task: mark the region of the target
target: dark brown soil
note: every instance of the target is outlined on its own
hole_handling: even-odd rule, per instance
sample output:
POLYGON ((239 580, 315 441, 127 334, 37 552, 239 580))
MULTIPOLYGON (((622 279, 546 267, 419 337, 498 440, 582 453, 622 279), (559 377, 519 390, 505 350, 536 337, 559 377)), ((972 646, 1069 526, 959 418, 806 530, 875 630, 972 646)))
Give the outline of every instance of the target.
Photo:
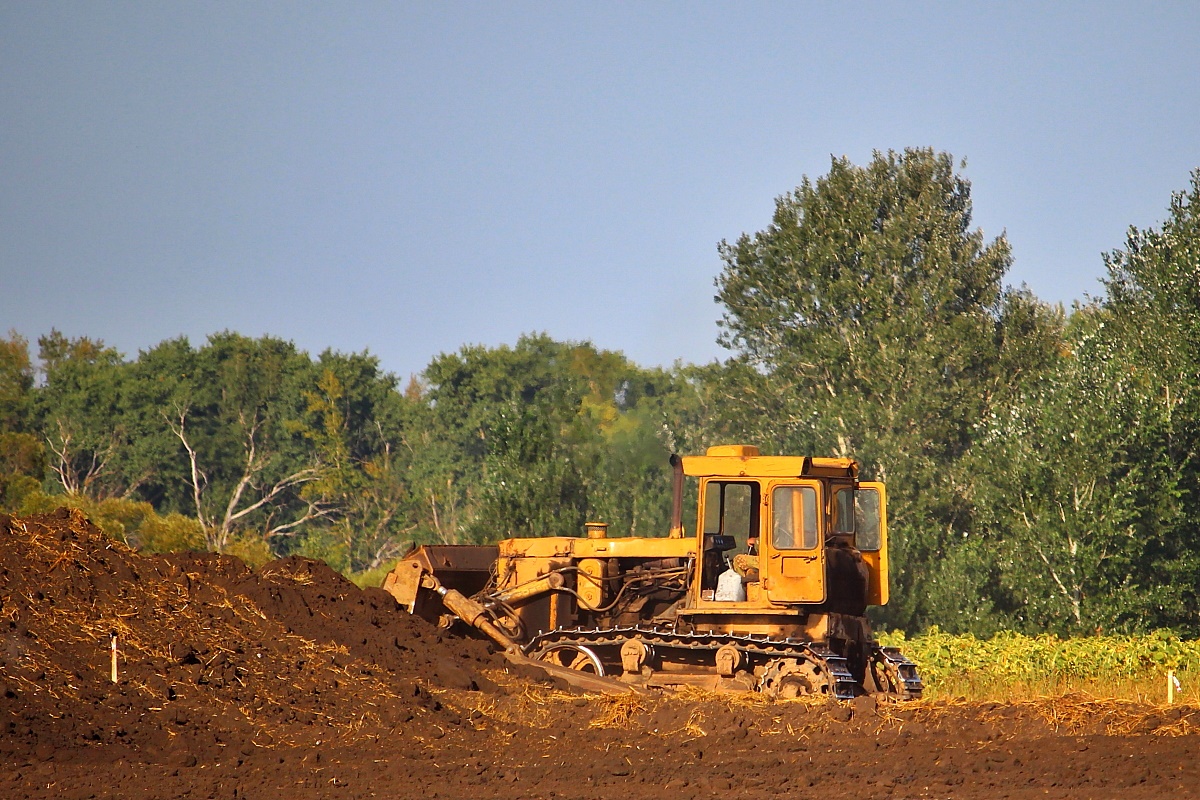
POLYGON ((1135 798, 1200 796, 1200 710, 1155 708, 1071 698, 1016 705, 932 703, 877 707, 869 698, 838 706, 694 695, 610 699, 577 697, 510 673, 482 642, 449 638, 402 612, 382 590, 360 590, 321 563, 292 557, 253 572, 236 559, 212 555, 142 556, 106 538, 75 511, 22 519, 0 517, 0 798, 370 798, 603 798, 740 797, 1135 798), (119 650, 118 681, 111 682, 111 638, 115 631, 119 650))

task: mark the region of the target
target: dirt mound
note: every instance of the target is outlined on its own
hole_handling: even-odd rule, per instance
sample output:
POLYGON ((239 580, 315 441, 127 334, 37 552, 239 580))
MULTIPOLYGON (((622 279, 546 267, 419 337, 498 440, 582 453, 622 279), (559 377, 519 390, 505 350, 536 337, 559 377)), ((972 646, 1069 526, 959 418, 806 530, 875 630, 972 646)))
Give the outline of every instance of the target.
POLYGON ((495 690, 495 685, 478 671, 482 668, 501 666, 483 642, 444 636, 418 618, 402 613, 391 595, 379 588, 360 589, 322 562, 294 556, 273 562, 254 573, 235 559, 210 554, 180 553, 161 557, 185 573, 195 572, 232 596, 246 599, 270 618, 284 626, 287 634, 347 649, 349 656, 366 661, 392 674, 424 678, 435 686, 468 690, 495 690))
POLYGON ((362 591, 321 563, 297 558, 276 562, 256 574, 235 558, 208 554, 140 555, 107 538, 76 511, 63 510, 50 515, 0 520, 0 705, 8 713, 0 753, 49 752, 117 744, 142 757, 207 758, 224 746, 351 741, 380 736, 416 735, 454 715, 429 693, 429 688, 495 689, 479 668, 498 665, 481 642, 444 639, 423 621, 399 612, 391 597, 379 590, 362 591), (114 635, 118 649, 118 681, 111 681, 111 645, 114 635))
POLYGON ((878 706, 869 697, 841 705, 690 693, 671 696, 577 697, 516 676, 482 642, 451 639, 404 613, 380 590, 359 590, 322 563, 292 557, 253 571, 236 559, 208 554, 140 555, 104 537, 77 511, 23 519, 0 517, 0 797, 64 800, 131 796, 275 800, 279 797, 574 798, 750 797, 895 798, 1200 797, 1200 709, 1144 706, 1078 697, 1007 704, 929 702, 878 706), (110 641, 115 632, 119 649, 119 680, 111 681, 110 641))

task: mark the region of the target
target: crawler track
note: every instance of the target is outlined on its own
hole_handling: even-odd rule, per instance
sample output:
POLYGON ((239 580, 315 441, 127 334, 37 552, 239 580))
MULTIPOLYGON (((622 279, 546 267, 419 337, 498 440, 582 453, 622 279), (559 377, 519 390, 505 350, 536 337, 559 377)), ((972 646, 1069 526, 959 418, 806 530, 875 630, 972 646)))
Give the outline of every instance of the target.
MULTIPOLYGON (((657 661, 696 665, 698 670, 711 672, 715 670, 716 650, 732 644, 744 655, 746 671, 751 672, 757 667, 767 668, 773 662, 792 660, 807 665, 823 678, 813 690, 830 694, 840 700, 848 700, 862 693, 862 688, 851 673, 844 658, 814 643, 798 639, 724 633, 683 633, 647 626, 560 629, 538 634, 525 647, 525 653, 534 659, 564 644, 585 648, 597 655, 603 664, 620 669, 620 647, 628 641, 637 640, 651 648, 657 661)), ((915 677, 915 665, 901 656, 905 664, 912 667, 911 674, 915 677)))
POLYGON ((875 653, 875 657, 881 663, 886 665, 886 669, 892 678, 891 692, 904 700, 913 700, 921 698, 924 687, 918 673, 916 664, 902 654, 897 647, 879 647, 875 653))

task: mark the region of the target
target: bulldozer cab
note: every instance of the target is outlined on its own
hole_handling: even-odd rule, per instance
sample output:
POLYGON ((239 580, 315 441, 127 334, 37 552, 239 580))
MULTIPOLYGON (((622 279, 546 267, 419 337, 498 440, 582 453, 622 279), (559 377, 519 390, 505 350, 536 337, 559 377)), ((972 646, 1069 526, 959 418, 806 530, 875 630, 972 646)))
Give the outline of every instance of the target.
POLYGON ((857 463, 852 460, 761 456, 753 446, 711 447, 705 456, 679 458, 677 467, 681 474, 699 478, 698 506, 699 574, 692 593, 693 607, 744 612, 748 608, 825 604, 847 609, 887 603, 886 496, 883 484, 857 480, 857 463))

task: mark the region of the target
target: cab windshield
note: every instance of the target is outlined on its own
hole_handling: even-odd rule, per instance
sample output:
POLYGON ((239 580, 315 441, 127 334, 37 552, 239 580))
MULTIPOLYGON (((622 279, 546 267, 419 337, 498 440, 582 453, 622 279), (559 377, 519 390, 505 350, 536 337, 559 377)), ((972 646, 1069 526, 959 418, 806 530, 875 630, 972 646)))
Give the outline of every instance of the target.
POLYGON ((706 488, 704 534, 720 534, 733 537, 736 543, 736 552, 746 552, 749 538, 757 536, 759 483, 710 481, 706 488))

